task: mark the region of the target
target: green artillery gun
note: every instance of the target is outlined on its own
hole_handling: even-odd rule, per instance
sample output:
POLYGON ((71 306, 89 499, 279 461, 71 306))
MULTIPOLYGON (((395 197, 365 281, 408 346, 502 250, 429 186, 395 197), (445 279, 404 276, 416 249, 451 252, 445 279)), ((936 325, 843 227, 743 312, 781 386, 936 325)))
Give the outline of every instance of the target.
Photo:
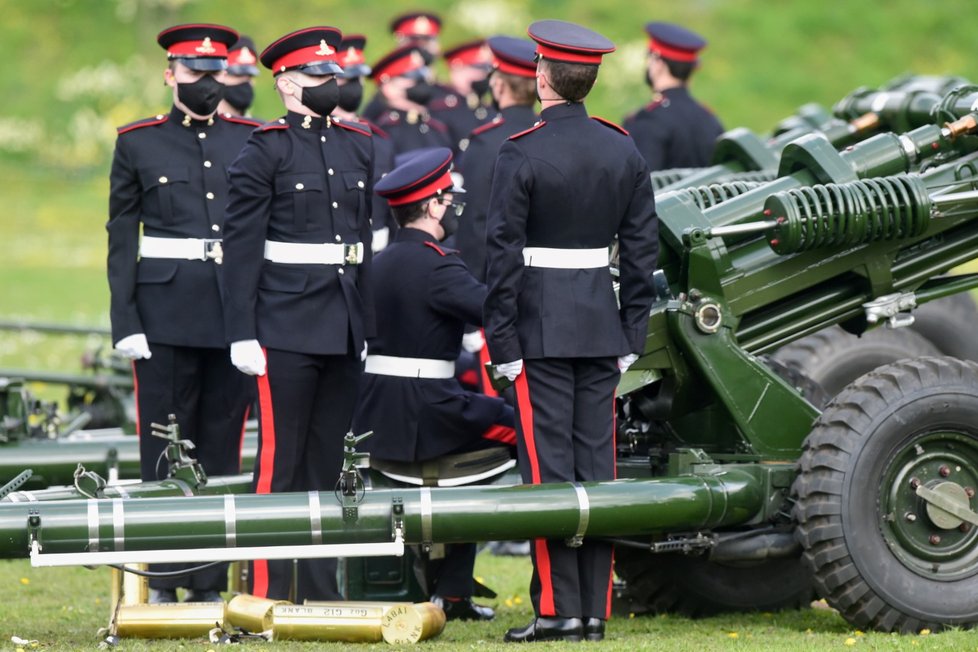
MULTIPOLYGON (((81 464, 89 471, 97 473, 111 484, 124 480, 138 479, 140 474, 138 438, 117 428, 84 430, 87 420, 85 413, 75 415, 66 421, 61 415, 56 404, 39 400, 25 387, 23 381, 0 378, 0 485, 10 482, 26 469, 33 471, 22 487, 29 490, 73 483, 77 466, 81 464)), ((251 470, 257 450, 257 435, 253 422, 246 430, 242 446, 242 468, 251 470)))
MULTIPOLYGON (((130 433, 135 431, 135 408, 133 392, 132 363, 100 345, 85 351, 81 360, 82 373, 75 373, 6 368, 0 368, 0 378, 19 379, 33 384, 56 385, 67 387, 65 402, 68 413, 72 418, 88 415, 84 425, 89 428, 123 427, 130 433)), ((37 333, 46 335, 95 337, 103 341, 111 335, 108 329, 41 322, 29 322, 13 320, 0 320, 0 330, 37 333)))
POLYGON ((619 481, 501 486, 379 488, 348 467, 335 492, 185 497, 175 511, 173 498, 97 499, 0 504, 0 557, 29 557, 35 566, 400 554, 406 545, 539 537, 563 539, 573 547, 584 538, 607 537, 619 542, 617 568, 636 602, 654 597, 640 592, 671 581, 670 591, 686 600, 722 602, 734 577, 739 606, 787 605, 808 597, 811 586, 856 627, 893 632, 978 624, 978 500, 978 364, 937 356, 894 363, 853 381, 820 411, 758 356, 831 325, 844 324, 852 331, 907 324, 916 305, 978 285, 978 275, 943 276, 978 253, 978 115, 970 112, 978 93, 941 103, 940 121, 903 134, 879 134, 839 152, 824 135, 810 134, 784 147, 777 180, 752 188, 691 189, 664 197, 659 203, 662 256, 644 354, 620 380, 619 481))

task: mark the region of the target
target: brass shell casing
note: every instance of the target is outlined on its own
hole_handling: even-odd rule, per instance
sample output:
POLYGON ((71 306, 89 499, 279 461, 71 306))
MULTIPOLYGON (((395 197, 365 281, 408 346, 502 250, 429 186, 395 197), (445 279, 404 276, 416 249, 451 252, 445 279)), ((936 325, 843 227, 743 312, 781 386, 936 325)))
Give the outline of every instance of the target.
POLYGON ((288 601, 262 598, 247 594, 239 594, 232 598, 228 604, 227 611, 227 622, 232 627, 238 627, 250 633, 260 633, 272 629, 273 621, 272 612, 275 605, 289 605, 288 601))
POLYGON ((226 610, 226 603, 177 603, 120 605, 115 618, 116 633, 119 637, 158 638, 179 638, 207 636, 211 629, 225 626, 226 610))

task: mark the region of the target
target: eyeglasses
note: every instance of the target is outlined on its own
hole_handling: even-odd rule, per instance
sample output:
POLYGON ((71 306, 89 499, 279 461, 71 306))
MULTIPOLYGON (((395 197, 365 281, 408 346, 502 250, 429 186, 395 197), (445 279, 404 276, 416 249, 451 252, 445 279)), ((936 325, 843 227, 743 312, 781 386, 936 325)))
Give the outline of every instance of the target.
POLYGON ((453 200, 449 200, 446 198, 437 199, 438 203, 444 206, 449 207, 454 207, 454 209, 456 216, 461 216, 466 204, 463 202, 457 202, 453 200))

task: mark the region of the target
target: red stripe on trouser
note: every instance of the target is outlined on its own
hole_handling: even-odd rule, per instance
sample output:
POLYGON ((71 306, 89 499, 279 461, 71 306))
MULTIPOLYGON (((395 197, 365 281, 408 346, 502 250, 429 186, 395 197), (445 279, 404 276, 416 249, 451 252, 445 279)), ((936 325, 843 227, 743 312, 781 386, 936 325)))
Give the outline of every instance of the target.
MULTIPOLYGON (((610 619, 611 615, 613 580, 614 558, 614 549, 612 547, 610 572, 609 573, 607 594, 606 601, 606 609, 605 620, 610 619)), ((612 453, 613 457, 616 457, 617 445, 616 437, 617 433, 616 422, 617 413, 616 408, 616 398, 613 394, 612 407, 612 442, 613 440, 612 453)), ((613 465, 613 479, 617 479, 617 466, 615 462, 613 465)))
MULTIPOLYGON (((520 422, 530 464, 531 478, 532 484, 541 484, 540 468, 534 438, 533 415, 532 405, 530 399, 526 369, 515 379, 515 386, 520 422)), ((536 539, 534 542, 537 573, 541 583, 540 616, 556 616, 550 559, 546 539, 536 539)))
MULTIPOLYGON (((488 347, 485 344, 479 352, 479 374, 483 393, 488 396, 497 397, 498 393, 492 385, 488 375, 486 364, 490 362, 488 347)), ((482 330, 483 337, 485 336, 484 330, 482 330)))
POLYGON ((243 447, 246 431, 246 426, 250 413, 251 405, 247 405, 242 422, 239 443, 239 459, 238 472, 241 472, 243 453, 243 447))
MULTIPOLYGON (((261 454, 259 462, 259 474, 256 486, 256 494, 265 494, 270 493, 274 469, 275 449, 275 435, 273 405, 270 386, 268 378, 269 371, 266 367, 266 374, 257 377, 261 421, 260 425, 261 447, 261 454)), ((267 560, 255 560, 253 564, 254 576, 252 593, 257 597, 267 598, 269 577, 267 560)), ((267 357, 267 352, 263 347, 263 354, 267 357)))
POLYGON ((135 420, 137 439, 137 441, 141 434, 140 421, 139 396, 139 386, 135 360, 131 360, 131 364, 133 376, 135 407, 135 420))
POLYGON ((510 427, 494 424, 485 431, 482 436, 485 439, 496 441, 509 445, 516 445, 516 433, 515 429, 510 427))

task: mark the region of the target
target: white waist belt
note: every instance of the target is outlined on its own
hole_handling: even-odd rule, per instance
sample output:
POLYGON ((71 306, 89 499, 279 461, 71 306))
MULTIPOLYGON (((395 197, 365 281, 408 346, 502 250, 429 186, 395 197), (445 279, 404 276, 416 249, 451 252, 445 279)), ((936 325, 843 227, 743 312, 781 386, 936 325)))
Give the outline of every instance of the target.
POLYGON ((140 257, 145 258, 155 258, 193 260, 204 260, 213 259, 217 264, 221 264, 223 256, 221 239, 173 238, 143 236, 140 245, 140 257))
POLYGON ((455 374, 455 361, 444 360, 400 357, 381 355, 367 355, 364 372, 379 375, 416 378, 437 379, 453 378, 455 374))
POLYGON ((607 248, 583 249, 571 249, 532 247, 525 247, 523 251, 524 264, 528 267, 553 268, 560 269, 581 269, 605 267, 609 265, 609 253, 607 248))
POLYGON ((362 263, 364 254, 364 248, 362 243, 349 244, 329 243, 287 243, 265 240, 264 259, 278 263, 301 264, 354 265, 362 263))

